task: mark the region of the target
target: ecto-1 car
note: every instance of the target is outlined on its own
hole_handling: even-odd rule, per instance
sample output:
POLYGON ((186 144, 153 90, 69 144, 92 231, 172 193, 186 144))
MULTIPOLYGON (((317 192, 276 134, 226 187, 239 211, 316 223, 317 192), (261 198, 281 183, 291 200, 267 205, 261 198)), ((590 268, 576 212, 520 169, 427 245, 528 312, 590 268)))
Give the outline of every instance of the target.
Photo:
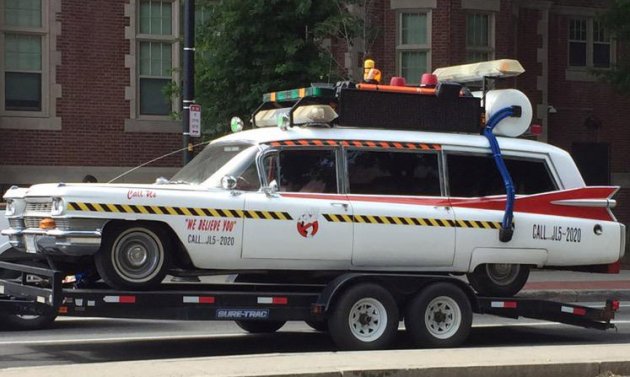
MULTIPOLYGON (((314 87, 266 94, 263 103, 252 117, 255 129, 239 132, 214 140, 174 177, 143 185, 115 184, 45 184, 11 189, 5 195, 10 226, 2 232, 15 248, 34 255, 45 255, 66 272, 80 271, 94 264, 101 279, 117 289, 146 289, 158 287, 167 273, 184 275, 232 272, 264 272, 294 279, 329 277, 348 271, 466 274, 474 288, 483 295, 510 296, 518 292, 527 280, 530 267, 606 266, 618 261, 624 253, 625 227, 612 216, 616 187, 587 187, 568 152, 544 143, 515 138, 529 127, 532 106, 523 94, 512 89, 487 92, 485 105, 454 81, 466 82, 466 66, 435 72, 441 81, 436 88, 378 85, 340 85, 335 88, 314 87)), ((516 75, 521 67, 516 61, 497 61, 473 66, 475 73, 487 69, 494 76, 516 75)), ((232 127, 239 131, 243 123, 235 119, 232 127)))

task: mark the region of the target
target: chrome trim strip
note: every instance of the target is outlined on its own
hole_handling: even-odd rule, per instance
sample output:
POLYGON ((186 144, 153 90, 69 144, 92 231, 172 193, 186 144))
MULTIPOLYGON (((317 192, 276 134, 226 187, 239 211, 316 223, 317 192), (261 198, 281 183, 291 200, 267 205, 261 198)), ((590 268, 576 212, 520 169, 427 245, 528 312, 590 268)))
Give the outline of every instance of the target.
POLYGON ((566 200, 560 200, 550 202, 556 205, 570 206, 585 207, 610 208, 614 208, 617 204, 616 200, 612 199, 570 199, 566 200))

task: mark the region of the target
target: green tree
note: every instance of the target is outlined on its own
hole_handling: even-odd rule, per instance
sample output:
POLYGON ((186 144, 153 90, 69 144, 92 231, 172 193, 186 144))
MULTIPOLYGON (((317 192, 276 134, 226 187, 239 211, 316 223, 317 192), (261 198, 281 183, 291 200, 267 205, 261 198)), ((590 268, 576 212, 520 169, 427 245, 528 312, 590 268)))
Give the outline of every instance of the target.
POLYGON ((300 87, 315 81, 333 81, 337 79, 336 68, 329 53, 323 49, 323 38, 334 35, 334 28, 330 28, 331 20, 339 19, 344 8, 337 6, 338 1, 330 0, 224 0, 212 6, 212 12, 203 27, 197 28, 196 85, 196 97, 203 109, 204 134, 212 137, 225 133, 228 129, 229 118, 239 116, 248 120, 252 112, 260 103, 263 93, 300 87))
POLYGON ((625 45, 621 55, 617 57, 617 63, 608 71, 600 71, 597 73, 609 82, 619 91, 623 93, 630 93, 630 0, 613 0, 610 6, 606 12, 600 15, 600 19, 607 29, 620 45, 625 45))

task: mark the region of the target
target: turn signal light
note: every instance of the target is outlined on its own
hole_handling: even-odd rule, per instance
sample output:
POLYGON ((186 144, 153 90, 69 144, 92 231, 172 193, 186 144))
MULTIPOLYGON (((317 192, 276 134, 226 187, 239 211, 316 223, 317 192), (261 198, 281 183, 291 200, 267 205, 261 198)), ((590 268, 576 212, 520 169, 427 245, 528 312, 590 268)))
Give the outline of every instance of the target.
POLYGON ((56 228, 56 224, 54 219, 50 218, 44 218, 46 219, 42 219, 39 223, 39 228, 42 229, 52 229, 56 228))

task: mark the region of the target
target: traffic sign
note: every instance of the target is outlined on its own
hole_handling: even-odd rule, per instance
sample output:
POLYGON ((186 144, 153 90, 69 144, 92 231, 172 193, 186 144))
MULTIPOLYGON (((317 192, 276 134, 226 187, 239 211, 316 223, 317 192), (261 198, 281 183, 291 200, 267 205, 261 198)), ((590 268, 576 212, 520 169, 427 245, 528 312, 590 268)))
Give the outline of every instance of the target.
POLYGON ((201 137, 201 106, 197 104, 191 104, 189 108, 189 133, 191 137, 201 137))

